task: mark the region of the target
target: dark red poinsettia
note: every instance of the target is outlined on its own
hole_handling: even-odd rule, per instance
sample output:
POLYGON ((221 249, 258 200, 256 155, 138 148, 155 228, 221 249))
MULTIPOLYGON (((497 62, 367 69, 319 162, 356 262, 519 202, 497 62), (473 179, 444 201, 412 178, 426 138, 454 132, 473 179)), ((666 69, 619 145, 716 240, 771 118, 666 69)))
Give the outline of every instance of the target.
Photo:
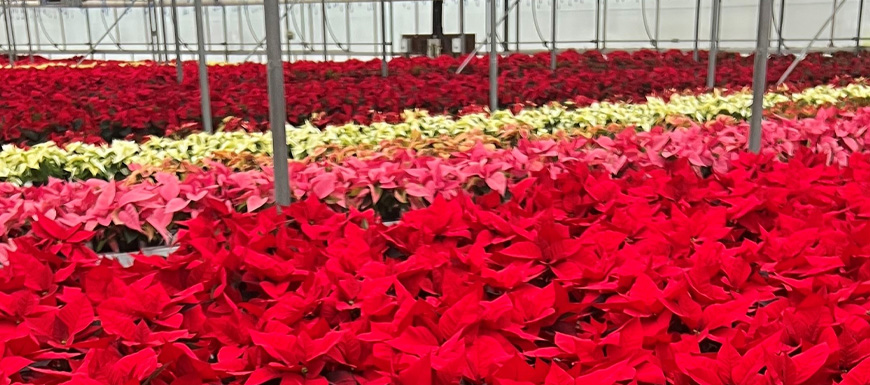
MULTIPOLYGON (((183 84, 176 84, 174 67, 152 63, 130 66, 117 62, 90 62, 91 67, 50 66, 44 69, 20 67, 0 70, 0 82, 6 86, 0 104, 0 138, 4 143, 31 144, 52 140, 62 144, 77 141, 97 143, 119 138, 141 139, 150 135, 181 135, 198 130, 201 120, 195 63, 185 63, 183 84)), ((455 73, 463 58, 444 57, 434 58, 394 58, 389 62, 390 77, 381 78, 379 61, 313 62, 294 62, 285 65, 285 83, 292 91, 286 95, 288 121, 295 124, 310 120, 318 126, 334 123, 383 121, 398 122, 402 110, 420 108, 436 113, 458 114, 478 111, 488 103, 487 58, 474 58, 460 75, 455 73), (453 90, 448 97, 442 90, 453 90)), ((707 53, 702 51, 700 61, 694 61, 691 53, 675 51, 659 53, 651 51, 599 53, 567 51, 558 55, 559 66, 554 74, 550 69, 548 54, 529 55, 513 54, 499 60, 499 104, 514 109, 524 105, 541 105, 554 101, 572 100, 582 105, 601 100, 627 100, 643 102, 648 95, 704 88, 707 53)), ((227 129, 263 130, 268 120, 265 66, 258 64, 245 64, 213 67, 209 72, 212 109, 216 121, 232 116, 227 129)), ((831 55, 809 54, 789 78, 791 88, 797 89, 829 82, 839 83, 867 75, 869 55, 840 52, 831 55)), ((716 85, 737 88, 751 85, 753 57, 720 52, 716 85)), ((769 61, 768 80, 774 82, 793 61, 793 55, 774 56, 769 61)))

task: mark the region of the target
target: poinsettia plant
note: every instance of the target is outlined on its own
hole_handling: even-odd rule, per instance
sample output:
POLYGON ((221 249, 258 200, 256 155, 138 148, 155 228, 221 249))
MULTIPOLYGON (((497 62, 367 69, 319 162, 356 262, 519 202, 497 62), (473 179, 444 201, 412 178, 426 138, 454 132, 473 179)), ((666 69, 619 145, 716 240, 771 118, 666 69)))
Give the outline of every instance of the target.
POLYGON ((86 245, 94 233, 40 216, 34 226, 54 237, 18 236, 7 267, 0 269, 1 382, 52 384, 319 384, 342 383, 407 384, 822 384, 864 384, 870 374, 866 289, 868 254, 870 155, 853 154, 847 167, 826 164, 825 156, 800 150, 789 162, 776 162, 771 156, 743 154, 733 160, 729 171, 700 176, 685 158, 664 167, 648 165, 625 170, 621 178, 577 160, 566 160, 560 173, 544 167, 507 189, 507 201, 497 191, 481 196, 435 197, 430 207, 408 211, 396 225, 386 228, 372 211, 337 212, 313 197, 282 210, 241 213, 220 201, 207 200, 208 209, 186 223, 178 238, 180 249, 167 258, 139 255, 127 269, 114 260, 100 260, 86 245))
MULTIPOLYGON (((7 85, 0 106, 0 138, 4 142, 30 145, 47 141, 101 143, 121 138, 140 140, 151 135, 180 135, 197 130, 201 121, 195 62, 184 63, 185 81, 180 85, 175 82, 175 67, 151 63, 91 62, 84 66, 53 65, 36 68, 30 66, 0 69, 0 83, 7 85)), ((391 77, 380 78, 380 62, 293 62, 285 65, 285 85, 294 91, 287 93, 287 119, 294 125, 310 120, 318 126, 351 122, 367 123, 377 118, 397 122, 400 113, 407 109, 422 108, 436 114, 457 114, 473 105, 487 105, 487 58, 474 58, 460 75, 455 73, 463 58, 395 58, 389 62, 391 77), (449 97, 445 97, 444 90, 451 90, 449 97)), ((706 52, 697 63, 691 53, 676 51, 657 53, 653 51, 600 53, 567 51, 559 55, 559 66, 554 74, 549 68, 549 55, 510 54, 499 61, 500 105, 541 105, 554 101, 574 100, 581 103, 606 100, 643 101, 647 95, 704 89, 706 52)), ((215 66, 209 71, 212 108, 215 122, 229 116, 247 119, 258 130, 264 129, 268 114, 265 67, 259 63, 215 66)), ((809 54, 789 77, 789 85, 795 90, 827 83, 842 83, 865 75, 869 55, 840 52, 833 55, 809 54)), ((730 53, 720 53, 716 84, 728 88, 740 88, 751 85, 753 57, 730 53)), ((768 78, 771 82, 779 77, 794 59, 791 55, 773 56, 769 59, 768 78)))

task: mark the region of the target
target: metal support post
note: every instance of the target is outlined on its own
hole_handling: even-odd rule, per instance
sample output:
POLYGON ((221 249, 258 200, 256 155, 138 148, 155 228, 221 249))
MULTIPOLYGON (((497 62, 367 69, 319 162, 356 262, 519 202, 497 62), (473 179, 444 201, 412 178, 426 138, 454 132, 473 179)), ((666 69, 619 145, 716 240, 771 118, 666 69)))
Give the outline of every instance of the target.
POLYGON ((600 13, 601 9, 601 0, 595 0, 595 21, 594 26, 595 24, 594 38, 595 48, 597 51, 600 47, 600 25, 601 17, 600 13))
POLYGON ((34 63, 34 56, 30 25, 29 16, 28 10, 26 2, 22 0, 21 4, 23 9, 27 39, 28 53, 29 60, 31 64, 34 63))
POLYGON ((183 61, 181 55, 179 32, 179 27, 177 9, 177 0, 171 0, 171 13, 173 25, 174 40, 176 61, 176 75, 178 84, 181 84, 183 81, 183 61))
POLYGON ((65 28, 64 15, 62 8, 58 8, 58 23, 60 28, 61 34, 61 38, 62 42, 63 50, 67 50, 67 36, 65 32, 65 28))
POLYGON ((459 25, 461 42, 460 43, 461 51, 462 55, 466 53, 465 38, 466 37, 465 30, 465 0, 459 0, 459 25))
POLYGON ((386 24, 386 15, 385 0, 380 0, 380 20, 381 28, 382 48, 381 73, 382 77, 388 77, 387 54, 387 47, 386 24))
POLYGON ((785 47, 785 38, 783 35, 782 27, 785 22, 785 0, 780 0, 779 5, 779 26, 776 31, 777 36, 776 51, 777 54, 782 55, 782 48, 785 47))
POLYGON ((609 3, 605 0, 602 5, 602 20, 601 43, 601 50, 606 49, 607 37, 607 17, 608 5, 609 3))
POLYGON ((15 57, 12 47, 13 45, 10 37, 11 35, 10 30, 11 24, 9 16, 9 11, 5 0, 0 0, 0 6, 2 6, 2 10, 4 26, 6 36, 8 51, 8 59, 10 67, 14 67, 15 57))
POLYGON ((509 0, 503 0, 503 5, 505 21, 503 25, 503 32, 504 36, 502 45, 505 52, 509 51, 509 17, 510 13, 509 6, 509 0))
POLYGON ((293 61, 293 54, 290 50, 290 35, 291 31, 290 26, 290 7, 292 6, 289 1, 284 4, 284 28, 287 32, 287 36, 284 37, 287 39, 287 63, 293 61))
POLYGON ((835 31, 835 27, 836 23, 835 19, 838 7, 837 0, 833 0, 832 22, 830 24, 830 34, 829 47, 834 47, 835 31))
POLYGON ((168 40, 166 28, 166 22, 165 5, 164 0, 159 0, 159 7, 160 21, 159 25, 162 32, 163 50, 164 61, 168 64, 169 60, 168 40))
POLYGON ((274 183, 276 204, 280 207, 289 205, 291 201, 289 182, 288 159, 288 150, 285 125, 287 121, 284 76, 282 57, 281 53, 279 0, 264 0, 266 42, 269 109, 270 123, 273 145, 274 183))
MULTIPOLYGON (((457 74, 461 73, 464 69, 477 54, 479 52, 486 46, 487 42, 491 40, 495 41, 496 39, 491 34, 486 36, 485 40, 472 51, 463 61, 460 65, 455 73, 457 74)), ((490 34, 499 25, 504 21, 504 17, 500 20, 499 20, 495 27, 489 26, 490 34)), ((520 0, 515 0, 512 4, 511 9, 515 7, 519 4, 520 0)))
POLYGON ((490 88, 489 92, 490 106, 490 111, 494 113, 498 108, 498 75, 497 36, 497 28, 498 24, 496 21, 496 0, 489 0, 490 40, 489 71, 489 78, 490 88))
POLYGON ((205 51, 205 41, 203 29, 203 11, 202 0, 194 0, 194 7, 198 53, 199 79, 201 98, 202 119, 204 131, 209 133, 213 132, 210 98, 206 52, 205 51))
POLYGON ((515 51, 520 51, 520 20, 521 8, 521 4, 518 3, 516 7, 515 20, 515 51))
POLYGON ((717 62, 719 39, 719 19, 721 7, 720 0, 713 0, 711 20, 711 40, 708 59, 707 88, 713 88, 715 85, 716 70, 717 62))
POLYGON ((858 16, 856 44, 856 51, 861 51, 861 35, 863 19, 864 7, 864 0, 859 0, 858 16))
POLYGON ((768 56, 773 0, 760 0, 759 5, 758 27, 753 76, 753 102, 751 108, 752 112, 750 120, 749 147, 750 151, 756 153, 760 152, 761 144, 761 134, 763 114, 764 94, 767 88, 767 72, 768 56))
POLYGON ((326 18, 326 4, 325 0, 321 0, 320 5, 321 3, 321 29, 323 41, 323 61, 328 61, 327 52, 327 41, 326 18))
POLYGON ((226 6, 221 4, 222 21, 223 27, 223 38, 224 54, 225 62, 229 62, 229 55, 228 32, 228 22, 226 6))
POLYGON ((833 10, 832 14, 821 27, 813 38, 796 58, 783 74, 776 84, 781 85, 794 70, 797 66, 806 56, 809 50, 815 42, 822 34, 829 23, 831 23, 835 16, 847 1, 848 0, 841 0, 838 6, 833 10))
POLYGON ((699 62, 699 47, 700 25, 700 20, 701 0, 696 0, 695 12, 694 23, 694 35, 693 54, 693 58, 695 62, 699 62))
POLYGON ((558 0, 552 0, 551 15, 551 34, 550 57, 550 66, 552 71, 555 71, 557 66, 556 40, 557 16, 557 8, 558 0))
POLYGON ((654 30, 655 47, 657 51, 660 51, 660 24, 661 8, 661 4, 660 0, 656 0, 655 19, 655 32, 654 30))

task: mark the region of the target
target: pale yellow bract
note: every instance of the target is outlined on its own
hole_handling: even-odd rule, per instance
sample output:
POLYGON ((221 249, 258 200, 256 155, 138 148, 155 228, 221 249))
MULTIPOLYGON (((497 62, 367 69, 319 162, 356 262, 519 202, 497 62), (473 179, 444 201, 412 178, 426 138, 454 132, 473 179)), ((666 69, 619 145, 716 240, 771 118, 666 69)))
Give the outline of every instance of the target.
MULTIPOLYGON (((650 97, 645 104, 599 103, 579 108, 566 104, 556 104, 524 110, 516 114, 506 111, 497 111, 494 115, 473 114, 460 117, 432 116, 424 111, 405 111, 403 122, 398 124, 376 123, 369 125, 349 124, 319 128, 309 124, 287 128, 288 145, 296 159, 303 159, 326 147, 340 147, 365 146, 376 151, 381 143, 398 139, 429 139, 459 136, 473 131, 496 138, 507 128, 522 128, 535 137, 561 133, 591 137, 605 126, 618 127, 632 126, 648 130, 655 125, 665 125, 668 117, 686 117, 698 122, 709 121, 722 114, 745 120, 750 115, 751 95, 748 91, 726 94, 716 91, 708 94, 672 96, 668 101, 650 97)), ((142 143, 118 140, 106 145, 71 143, 62 148, 51 142, 39 144, 27 150, 6 144, 0 151, 0 179, 20 184, 48 174, 68 176, 75 179, 98 178, 114 178, 129 173, 129 164, 160 165, 168 159, 199 164, 217 152, 242 153, 272 155, 271 133, 219 132, 213 134, 197 133, 178 139, 153 137, 142 143)), ((822 105, 849 99, 870 99, 870 86, 858 83, 843 87, 821 86, 807 89, 798 93, 790 93, 785 90, 765 95, 765 107, 771 107, 779 103, 793 101, 816 105, 822 105)))

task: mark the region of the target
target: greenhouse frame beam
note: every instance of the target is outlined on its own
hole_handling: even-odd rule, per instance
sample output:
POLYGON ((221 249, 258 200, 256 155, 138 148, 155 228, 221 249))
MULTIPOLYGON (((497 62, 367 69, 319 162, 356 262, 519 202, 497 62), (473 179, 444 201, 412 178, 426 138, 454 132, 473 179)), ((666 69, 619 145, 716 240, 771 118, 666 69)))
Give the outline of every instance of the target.
MULTIPOLYGON (((381 76, 385 78, 388 77, 387 50, 386 13, 385 0, 380 0, 380 13, 381 35, 381 41, 382 45, 381 54, 381 76)), ((392 6, 392 0, 391 2, 391 8, 392 6)), ((392 42, 392 36, 390 40, 392 42)))
POLYGON ((171 13, 173 26, 174 40, 175 51, 176 61, 176 76, 178 85, 183 83, 183 62, 181 54, 180 40, 178 16, 177 7, 177 0, 171 0, 171 13))
MULTIPOLYGON (((93 44, 89 43, 90 47, 87 55, 83 55, 83 56, 75 65, 79 65, 85 60, 87 56, 93 55, 96 50, 96 47, 100 45, 103 41, 119 23, 129 12, 133 7, 137 0, 133 0, 132 2, 123 12, 106 30, 104 34, 93 44)), ((62 36, 65 37, 65 32, 62 36)), ((63 20, 63 18, 60 19, 63 20)))
POLYGON ((707 89, 712 89, 715 85, 715 84, 718 50, 719 46, 720 19, 721 5, 720 0, 713 0, 711 17, 711 26, 710 49, 708 55, 707 89))
POLYGON ((760 153, 761 143, 761 135, 763 115, 764 94, 767 87, 767 76, 768 54, 770 42, 770 35, 773 0, 759 0, 757 40, 753 76, 753 100, 751 110, 749 140, 749 151, 756 153, 760 153))
POLYGON ((14 31, 14 26, 12 25, 13 19, 9 8, 6 0, 0 0, 0 4, 2 4, 2 11, 4 19, 4 23, 6 30, 6 34, 8 50, 9 65, 14 68, 15 59, 17 59, 16 45, 14 31))
POLYGON ((696 0, 695 12, 694 17, 694 29, 693 58, 695 62, 699 62, 699 50, 700 28, 700 18, 701 4, 701 0, 696 0))
MULTIPOLYGON (((497 11, 496 0, 488 0, 490 4, 489 10, 490 38, 489 67, 489 82, 490 86, 489 93, 490 111, 494 113, 498 108, 498 77, 497 28, 499 23, 496 22, 496 13, 497 11)), ((508 17, 505 14, 505 19, 508 17)), ((515 4, 519 2, 518 0, 515 4)))
POLYGON ((799 63, 804 60, 812 46, 819 38, 826 28, 834 19, 839 10, 846 4, 847 0, 840 0, 839 4, 834 8, 831 15, 823 24, 815 35, 791 64, 776 83, 777 86, 782 85, 788 77, 796 68, 799 63))
POLYGON ((269 115, 272 137, 274 176, 274 188, 275 200, 278 207, 288 206, 291 202, 291 194, 289 185, 288 150, 285 125, 287 121, 284 76, 281 48, 280 28, 281 20, 278 0, 264 0, 264 6, 266 39, 269 115))
POLYGON ((205 49, 205 45, 203 27, 203 17, 202 0, 195 0, 195 18, 197 42, 198 54, 199 83, 200 87, 202 119, 204 131, 208 133, 213 132, 210 98, 210 93, 208 76, 207 59, 205 49))
MULTIPOLYGON (((485 40, 472 51, 459 66, 455 74, 460 74, 477 53, 486 46, 488 40, 498 40, 492 36, 496 36, 494 31, 497 31, 497 27, 507 18, 504 17, 495 25, 495 29, 491 28, 485 40)), ((519 4, 520 0, 514 0, 512 4, 511 9, 515 7, 519 4)))
POLYGON ((551 15, 551 35, 550 58, 550 66, 552 71, 556 71, 557 65, 556 40, 556 34, 557 8, 558 0, 552 0, 551 15))
POLYGON ((858 17, 857 25, 856 44, 856 52, 860 52, 861 48, 861 37, 863 17, 864 10, 864 6, 865 0, 859 0, 858 17))

